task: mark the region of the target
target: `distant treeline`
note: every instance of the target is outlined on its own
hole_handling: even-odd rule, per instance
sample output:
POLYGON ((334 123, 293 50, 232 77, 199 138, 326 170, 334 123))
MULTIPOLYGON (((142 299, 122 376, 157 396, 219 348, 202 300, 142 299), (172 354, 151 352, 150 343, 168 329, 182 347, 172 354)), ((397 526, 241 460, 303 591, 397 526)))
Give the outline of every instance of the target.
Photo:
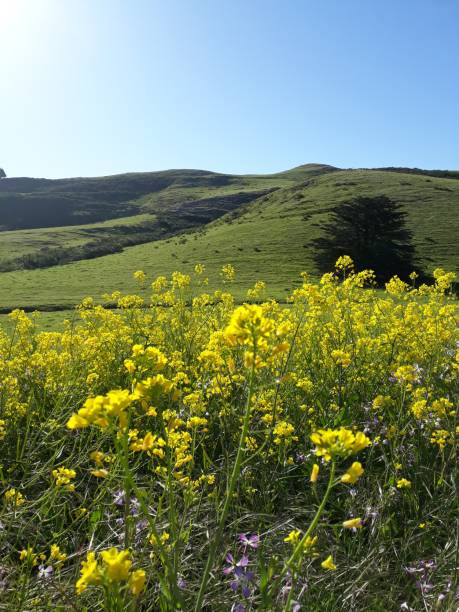
POLYGON ((375 168, 375 170, 384 171, 407 174, 413 174, 417 175, 430 176, 436 178, 441 178, 454 179, 459 180, 459 171, 439 170, 425 170, 417 168, 395 167, 384 167, 382 168, 375 168))

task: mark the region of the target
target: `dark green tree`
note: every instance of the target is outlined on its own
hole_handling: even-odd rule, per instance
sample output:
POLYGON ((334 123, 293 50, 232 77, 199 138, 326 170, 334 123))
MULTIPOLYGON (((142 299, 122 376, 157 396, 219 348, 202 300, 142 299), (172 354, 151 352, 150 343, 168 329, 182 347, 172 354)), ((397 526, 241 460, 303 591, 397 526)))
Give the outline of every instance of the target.
POLYGON ((405 281, 413 270, 419 273, 415 259, 415 250, 412 244, 412 235, 406 224, 406 215, 401 206, 384 195, 373 197, 357 197, 352 200, 340 203, 333 211, 329 220, 320 226, 322 230, 322 236, 313 241, 315 262, 322 273, 332 270, 339 256, 348 255, 352 258, 358 270, 370 269, 375 272, 378 284, 382 284, 396 274, 405 281))
POLYGON ((2 178, 6 178, 6 174, 4 170, 0 166, 0 179, 2 178))

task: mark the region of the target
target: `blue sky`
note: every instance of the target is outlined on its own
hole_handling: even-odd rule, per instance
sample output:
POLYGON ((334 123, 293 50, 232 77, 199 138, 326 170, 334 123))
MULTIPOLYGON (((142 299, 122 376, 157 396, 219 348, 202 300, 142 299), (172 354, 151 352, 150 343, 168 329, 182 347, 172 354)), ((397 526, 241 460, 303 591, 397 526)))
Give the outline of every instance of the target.
POLYGON ((309 162, 327 163, 343 167, 372 167, 388 165, 459 169, 459 1, 451 0, 191 0, 0 0, 0 162, 9 176, 85 176, 175 168, 198 168, 237 173, 278 171, 309 162))

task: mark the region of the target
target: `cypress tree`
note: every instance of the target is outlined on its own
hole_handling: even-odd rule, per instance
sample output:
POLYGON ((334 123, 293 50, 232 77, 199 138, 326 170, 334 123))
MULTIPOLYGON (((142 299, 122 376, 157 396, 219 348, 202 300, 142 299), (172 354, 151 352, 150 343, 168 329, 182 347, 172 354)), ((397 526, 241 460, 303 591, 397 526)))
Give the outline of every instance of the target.
POLYGON ((406 224, 406 213, 399 204, 382 195, 374 197, 357 197, 352 200, 340 203, 333 211, 329 220, 320 226, 322 230, 322 236, 313 241, 314 256, 318 269, 323 273, 331 270, 339 256, 348 255, 353 259, 357 269, 370 269, 375 272, 377 283, 382 284, 395 275, 407 281, 409 274, 414 271, 419 272, 415 260, 415 251, 412 241, 412 234, 406 224))

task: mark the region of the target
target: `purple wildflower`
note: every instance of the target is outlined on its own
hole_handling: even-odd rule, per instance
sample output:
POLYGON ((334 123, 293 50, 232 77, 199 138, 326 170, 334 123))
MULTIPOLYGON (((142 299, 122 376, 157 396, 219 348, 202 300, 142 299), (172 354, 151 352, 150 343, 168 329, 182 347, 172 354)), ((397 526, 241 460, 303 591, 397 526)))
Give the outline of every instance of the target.
POLYGON ((236 561, 231 553, 226 554, 226 562, 230 564, 223 569, 223 573, 227 576, 233 575, 233 579, 230 584, 231 589, 235 592, 241 587, 242 593, 245 598, 247 598, 251 595, 250 584, 254 578, 253 572, 249 571, 247 567, 249 563, 249 559, 247 555, 244 554, 239 561, 236 561))
POLYGON ((253 549, 257 549, 260 543, 260 538, 258 534, 254 534, 250 535, 244 533, 240 533, 238 537, 239 542, 246 548, 249 547, 253 549))
POLYGON ((182 590, 185 588, 186 588, 187 583, 186 582, 183 578, 183 577, 179 575, 177 579, 177 584, 178 588, 182 590))
POLYGON ((44 565, 40 565, 38 574, 39 578, 44 579, 50 578, 53 572, 53 567, 50 565, 46 567, 44 565))
POLYGON ((223 569, 223 574, 228 575, 234 573, 237 567, 243 568, 248 566, 249 560, 248 555, 243 555, 240 560, 236 562, 232 554, 228 553, 225 558, 226 562, 230 564, 223 569))
POLYGON ((140 510, 140 503, 136 497, 133 497, 130 501, 130 512, 132 516, 136 516, 139 514, 140 510))
POLYGON ((125 494, 124 490, 119 490, 114 493, 113 498, 113 503, 118 506, 123 506, 125 503, 125 494))
POLYGON ((148 520, 144 519, 140 519, 142 520, 137 521, 136 526, 136 534, 140 534, 148 528, 149 524, 148 520))

